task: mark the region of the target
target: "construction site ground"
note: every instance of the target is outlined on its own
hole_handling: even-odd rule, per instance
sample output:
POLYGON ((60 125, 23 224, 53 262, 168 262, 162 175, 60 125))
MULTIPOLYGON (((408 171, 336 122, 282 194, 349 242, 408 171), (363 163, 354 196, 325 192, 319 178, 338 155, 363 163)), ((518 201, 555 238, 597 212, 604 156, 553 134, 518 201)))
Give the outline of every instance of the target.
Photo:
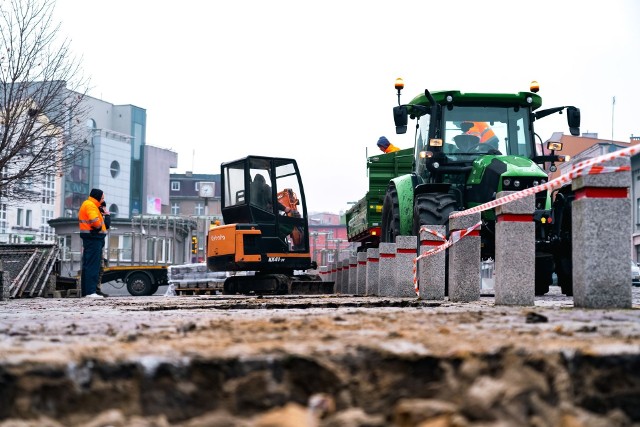
POLYGON ((424 426, 640 426, 640 288, 633 288, 633 309, 591 310, 573 308, 573 298, 561 295, 557 286, 530 307, 495 306, 492 295, 470 303, 399 298, 339 296, 163 296, 166 286, 150 297, 126 297, 126 290, 104 287, 110 298, 25 298, 0 301, 0 426, 424 426))

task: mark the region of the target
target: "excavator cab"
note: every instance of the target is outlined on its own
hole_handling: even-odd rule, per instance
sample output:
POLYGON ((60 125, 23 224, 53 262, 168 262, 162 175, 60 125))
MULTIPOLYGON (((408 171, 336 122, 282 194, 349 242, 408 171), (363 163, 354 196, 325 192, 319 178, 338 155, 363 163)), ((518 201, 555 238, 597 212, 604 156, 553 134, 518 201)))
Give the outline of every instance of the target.
POLYGON ((225 225, 213 227, 208 233, 207 246, 207 264, 210 271, 256 272, 252 279, 229 278, 225 284, 226 293, 254 291, 259 293, 271 291, 285 293, 296 270, 306 270, 317 266, 311 261, 307 213, 303 187, 296 161, 292 159, 255 156, 248 156, 238 160, 221 164, 221 211, 225 225))

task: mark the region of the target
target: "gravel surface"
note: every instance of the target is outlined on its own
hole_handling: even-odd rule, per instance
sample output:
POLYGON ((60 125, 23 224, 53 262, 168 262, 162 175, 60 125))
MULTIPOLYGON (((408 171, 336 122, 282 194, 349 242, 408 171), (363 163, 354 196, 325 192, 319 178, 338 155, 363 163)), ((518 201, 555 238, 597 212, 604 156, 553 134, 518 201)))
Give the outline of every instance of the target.
MULTIPOLYGON (((559 426, 566 418, 587 425, 632 425, 640 420, 640 370, 630 373, 624 389, 603 392, 600 382, 640 366, 640 288, 634 288, 632 310, 586 310, 573 308, 572 298, 561 295, 555 286, 548 295, 536 298, 534 307, 495 306, 491 295, 471 304, 396 298, 338 296, 272 297, 214 296, 146 297, 112 296, 108 298, 17 299, 0 302, 0 391, 0 419, 13 420, 0 425, 44 415, 51 425, 91 425, 97 414, 108 420, 95 425, 129 425, 135 417, 143 425, 185 425, 205 415, 213 418, 201 425, 217 425, 213 420, 228 420, 219 425, 286 425, 284 420, 309 413, 314 397, 328 407, 305 425, 420 425, 448 414, 442 425, 516 425, 520 422, 559 426), (180 411, 154 407, 140 398, 142 385, 135 383, 137 405, 116 403, 63 409, 54 396, 44 405, 42 377, 74 377, 81 366, 95 375, 97 366, 135 367, 159 387, 162 367, 174 367, 170 396, 185 394, 180 411), (204 361, 225 372, 218 403, 189 404, 197 388, 213 391, 192 378, 194 363, 204 361), (548 407, 528 397, 527 410, 512 407, 523 403, 506 398, 518 383, 527 384, 527 396, 539 394, 548 407), (276 424, 261 424, 275 410, 282 411, 276 424), (255 369, 271 378, 265 384, 252 376, 255 369), (422 372, 417 367, 432 360, 438 367, 422 372), (587 370, 581 368, 586 358, 599 360, 587 370), (525 376, 532 365, 544 377, 525 376), (412 384, 412 375, 429 377, 420 384, 412 384), (302 360, 306 363, 289 370, 290 360, 302 360), (495 391, 496 381, 504 381, 509 387, 495 391), (555 382, 565 374, 569 379, 564 387, 555 382), (440 404, 453 406, 448 410, 431 410, 440 404), (524 419, 513 415, 521 410, 529 414, 524 419), (304 380, 286 380, 297 372, 304 380), (252 395, 251 405, 238 396, 252 395), (493 390, 500 396, 484 402, 493 390), (492 367, 493 360, 500 360, 500 368, 492 367), (566 409, 552 414, 549 407, 566 409), (545 384, 531 392, 531 384, 545 384), (54 371, 42 375, 43 366, 54 371), (439 372, 437 379, 426 372, 439 372), (407 399, 422 398, 410 404, 407 399)), ((101 388, 116 387, 102 370, 103 385, 92 382, 72 395, 82 403, 101 388)), ((105 288, 105 292, 115 295, 117 290, 105 288)), ((125 375, 114 371, 114 379, 125 375)))

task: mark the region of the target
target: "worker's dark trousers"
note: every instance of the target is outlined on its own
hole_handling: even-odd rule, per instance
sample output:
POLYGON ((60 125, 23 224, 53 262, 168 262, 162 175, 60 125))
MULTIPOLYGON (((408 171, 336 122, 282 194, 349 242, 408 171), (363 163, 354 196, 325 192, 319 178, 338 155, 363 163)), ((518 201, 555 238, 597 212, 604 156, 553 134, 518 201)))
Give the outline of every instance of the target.
POLYGON ((102 251, 104 244, 104 235, 81 234, 83 245, 81 280, 81 285, 82 295, 84 296, 96 293, 98 284, 102 258, 102 251))

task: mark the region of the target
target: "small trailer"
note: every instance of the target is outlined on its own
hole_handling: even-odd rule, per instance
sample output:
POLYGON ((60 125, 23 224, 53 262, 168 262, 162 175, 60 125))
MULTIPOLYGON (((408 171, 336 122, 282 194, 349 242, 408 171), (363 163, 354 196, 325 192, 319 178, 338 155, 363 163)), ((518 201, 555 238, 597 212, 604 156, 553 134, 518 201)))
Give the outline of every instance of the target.
POLYGON ((168 267, 165 265, 135 265, 131 266, 122 266, 104 267, 102 274, 102 283, 113 281, 126 283, 128 292, 133 296, 147 296, 152 295, 157 291, 159 286, 168 285, 168 267))

